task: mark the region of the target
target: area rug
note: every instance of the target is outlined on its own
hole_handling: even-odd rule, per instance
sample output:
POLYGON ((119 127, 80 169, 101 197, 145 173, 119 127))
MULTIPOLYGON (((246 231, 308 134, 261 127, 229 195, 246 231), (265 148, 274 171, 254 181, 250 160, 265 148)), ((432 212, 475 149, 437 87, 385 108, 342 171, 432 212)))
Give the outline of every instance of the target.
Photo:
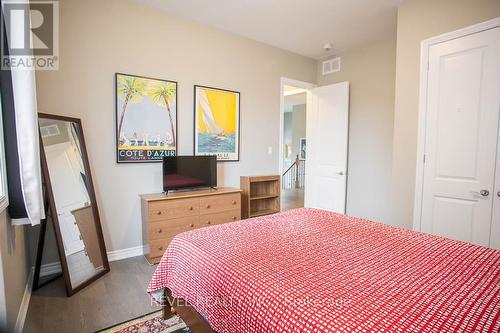
POLYGON ((189 329, 183 321, 176 315, 166 320, 162 320, 162 311, 158 311, 153 313, 128 321, 100 331, 98 333, 190 333, 189 329))

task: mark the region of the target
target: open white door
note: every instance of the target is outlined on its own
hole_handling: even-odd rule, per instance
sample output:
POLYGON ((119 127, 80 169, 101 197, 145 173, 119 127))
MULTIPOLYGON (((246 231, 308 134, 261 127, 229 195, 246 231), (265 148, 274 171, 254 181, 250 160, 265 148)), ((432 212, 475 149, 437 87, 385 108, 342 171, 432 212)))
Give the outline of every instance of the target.
POLYGON ((314 88, 308 93, 307 114, 307 152, 305 198, 305 207, 319 208, 345 214, 348 139, 349 99, 349 81, 335 84, 314 88))
POLYGON ((90 199, 81 174, 83 167, 80 162, 81 158, 75 146, 68 142, 56 144, 45 147, 45 152, 52 185, 59 222, 60 230, 62 234, 64 248, 66 256, 84 250, 84 244, 74 216, 70 211, 90 205, 90 199))

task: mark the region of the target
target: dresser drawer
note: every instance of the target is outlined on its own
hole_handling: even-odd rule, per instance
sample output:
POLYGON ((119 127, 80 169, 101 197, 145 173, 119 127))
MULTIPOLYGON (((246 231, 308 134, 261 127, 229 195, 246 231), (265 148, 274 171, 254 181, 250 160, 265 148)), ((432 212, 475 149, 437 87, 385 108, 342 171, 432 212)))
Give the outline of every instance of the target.
POLYGON ((151 202, 149 205, 148 217, 150 222, 163 220, 168 219, 173 219, 182 217, 195 216, 199 214, 199 209, 200 199, 196 198, 190 199, 184 199, 168 200, 151 202))
POLYGON ((194 229, 198 226, 198 216, 193 216, 191 217, 186 217, 166 220, 160 221, 152 222, 148 225, 149 237, 152 240, 164 238, 169 238, 174 236, 182 232, 194 229))
POLYGON ((149 248, 149 252, 146 257, 150 263, 158 263, 171 242, 178 234, 188 231, 213 225, 225 223, 241 219, 241 193, 234 189, 221 188, 219 191, 205 190, 178 193, 167 196, 161 194, 141 195, 141 202, 142 220, 143 226, 142 231, 143 241, 149 248))
POLYGON ((199 218, 199 222, 198 226, 202 227, 212 225, 221 224, 229 222, 236 221, 241 219, 241 209, 236 209, 238 210, 233 210, 224 212, 208 214, 201 215, 199 218))
POLYGON ((171 237, 153 240, 150 240, 149 245, 149 255, 151 258, 160 257, 162 256, 173 238, 173 236, 171 237))
POLYGON ((206 214, 216 212, 221 212, 231 210, 240 209, 241 197, 240 193, 234 193, 232 194, 214 195, 210 197, 205 197, 200 199, 200 214, 206 214))

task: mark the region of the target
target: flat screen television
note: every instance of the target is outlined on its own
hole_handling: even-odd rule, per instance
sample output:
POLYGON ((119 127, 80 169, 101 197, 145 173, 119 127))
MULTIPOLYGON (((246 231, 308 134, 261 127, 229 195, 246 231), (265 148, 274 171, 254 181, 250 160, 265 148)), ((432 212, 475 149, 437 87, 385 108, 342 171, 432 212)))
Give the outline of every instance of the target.
POLYGON ((200 187, 216 187, 217 183, 216 156, 172 156, 163 158, 163 191, 167 192, 171 190, 175 190, 200 187))

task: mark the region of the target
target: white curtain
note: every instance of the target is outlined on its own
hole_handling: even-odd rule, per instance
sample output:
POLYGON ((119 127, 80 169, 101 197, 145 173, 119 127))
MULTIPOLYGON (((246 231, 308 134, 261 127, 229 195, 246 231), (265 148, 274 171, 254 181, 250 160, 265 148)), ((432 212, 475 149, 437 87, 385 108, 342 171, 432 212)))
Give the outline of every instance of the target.
POLYGON ((36 94, 35 75, 34 70, 12 70, 12 80, 15 110, 17 138, 19 161, 21 186, 27 214, 27 218, 19 219, 12 219, 12 224, 28 224, 35 225, 40 223, 40 220, 45 218, 42 190, 39 145, 38 124, 36 94))
MULTIPOLYGON (((42 189, 39 144, 38 124, 36 95, 35 72, 35 68, 25 69, 16 68, 11 70, 13 95, 14 101, 16 125, 17 140, 21 186, 27 214, 27 218, 11 219, 12 223, 16 225, 21 224, 28 224, 35 225, 40 223, 40 220, 45 218, 42 189)), ((16 38, 23 39, 25 28, 23 20, 18 22, 13 21, 11 24, 11 32, 8 40, 10 45, 16 45, 16 38)))

